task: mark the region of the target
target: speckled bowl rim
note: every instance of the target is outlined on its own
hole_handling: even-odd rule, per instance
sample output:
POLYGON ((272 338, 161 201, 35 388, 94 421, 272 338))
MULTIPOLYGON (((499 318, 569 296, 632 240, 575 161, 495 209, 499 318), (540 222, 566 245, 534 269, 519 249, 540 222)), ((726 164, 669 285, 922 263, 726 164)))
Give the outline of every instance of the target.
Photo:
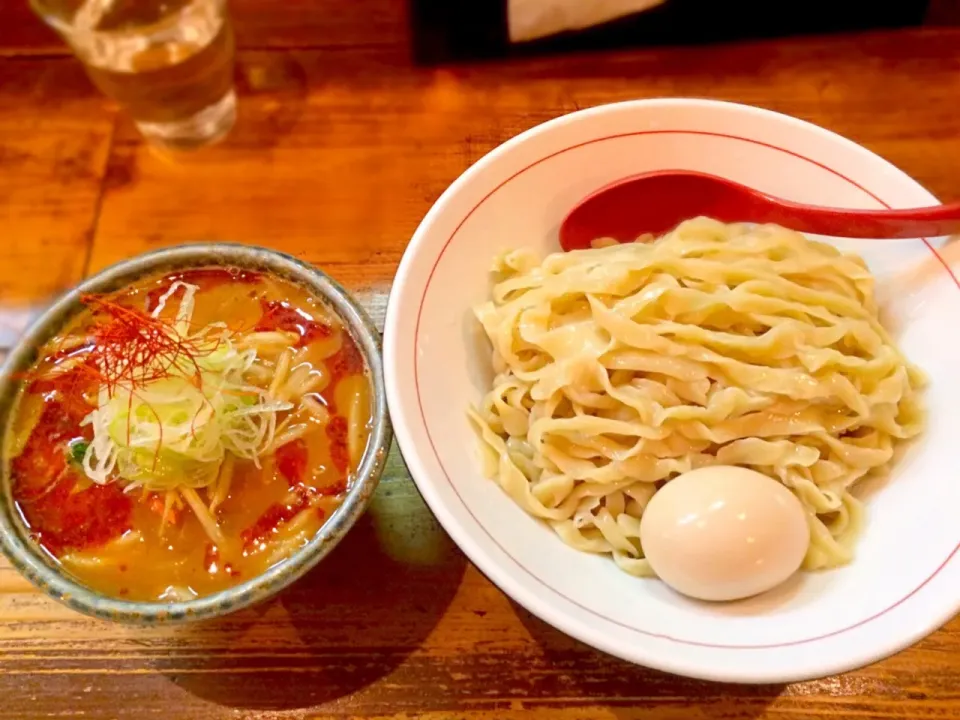
POLYGON ((318 268, 285 253, 266 248, 222 242, 210 242, 164 248, 121 261, 88 278, 60 298, 34 322, 7 357, 0 374, 0 550, 28 580, 55 599, 82 613, 111 621, 138 623, 173 623, 199 620, 219 616, 266 600, 301 577, 329 553, 364 512, 378 484, 392 438, 385 393, 379 333, 368 315, 344 288, 318 268), (309 542, 284 562, 237 586, 194 600, 170 603, 129 601, 108 597, 78 582, 58 567, 31 539, 11 498, 6 436, 12 409, 21 384, 14 376, 30 367, 36 357, 36 351, 81 310, 80 295, 115 291, 147 275, 211 265, 265 271, 296 283, 324 300, 343 322, 365 360, 372 385, 372 426, 369 444, 345 500, 309 542))

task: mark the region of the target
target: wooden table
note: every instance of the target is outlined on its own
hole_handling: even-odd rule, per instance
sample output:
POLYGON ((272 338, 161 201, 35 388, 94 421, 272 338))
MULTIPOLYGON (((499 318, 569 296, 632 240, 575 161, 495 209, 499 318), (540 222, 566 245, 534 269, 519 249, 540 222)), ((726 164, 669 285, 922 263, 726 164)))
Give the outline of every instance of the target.
MULTIPOLYGON (((78 65, 39 27, 15 31, 0 17, 0 225, 4 250, 0 270, 0 338, 9 343, 15 327, 46 299, 109 263, 158 246, 215 237, 276 247, 320 265, 356 292, 380 322, 395 267, 419 220, 444 188, 482 154, 521 130, 571 110, 622 99, 670 95, 713 97, 750 103, 806 118, 851 137, 886 157, 941 196, 960 197, 960 28, 527 60, 443 68, 413 68, 406 58, 403 17, 382 1, 385 14, 366 24, 356 10, 333 14, 305 28, 239 0, 241 116, 227 143, 173 162, 143 145, 129 122, 91 89, 78 65)), ((81 617, 40 594, 8 566, 0 563, 0 718, 23 720, 57 717, 208 720, 235 718, 527 719, 532 720, 750 718, 960 718, 960 620, 887 661, 843 676, 792 685, 741 687, 688 680, 628 665, 568 639, 511 602, 465 560, 425 507, 396 453, 365 519, 318 569, 270 603, 215 622, 176 629, 123 627, 81 617)))

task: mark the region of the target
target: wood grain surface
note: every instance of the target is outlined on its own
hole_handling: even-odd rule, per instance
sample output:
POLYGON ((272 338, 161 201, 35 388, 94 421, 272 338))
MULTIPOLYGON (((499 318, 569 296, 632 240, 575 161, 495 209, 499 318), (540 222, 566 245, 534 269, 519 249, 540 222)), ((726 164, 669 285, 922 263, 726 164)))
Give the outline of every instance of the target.
MULTIPOLYGON (((235 132, 221 145, 178 160, 158 154, 141 143, 129 122, 91 89, 74 60, 20 35, 21 49, 12 50, 6 2, 0 10, 0 45, 8 49, 0 63, 0 226, 3 232, 0 284, 0 347, 33 309, 86 273, 146 249, 213 237, 278 247, 321 265, 357 293, 381 323, 392 275, 409 238, 433 201, 457 175, 494 146, 523 129, 578 108, 626 98, 685 95, 736 100, 790 113, 843 133, 890 159, 940 196, 960 197, 960 28, 709 47, 543 58, 449 68, 415 68, 405 62, 403 16, 389 13, 369 22, 360 2, 337 4, 350 10, 297 23, 277 5, 237 1, 238 26, 262 33, 240 56, 241 116, 235 132)), ((272 602, 215 622, 177 629, 124 627, 81 617, 41 595, 4 563, 0 570, 0 719, 91 718, 214 720, 230 718, 377 718, 381 720, 632 720, 867 718, 960 719, 960 620, 908 650, 861 671, 809 683, 755 687, 712 684, 674 677, 614 660, 563 636, 511 602, 463 557, 426 509, 395 450, 367 516, 321 566, 272 602)))

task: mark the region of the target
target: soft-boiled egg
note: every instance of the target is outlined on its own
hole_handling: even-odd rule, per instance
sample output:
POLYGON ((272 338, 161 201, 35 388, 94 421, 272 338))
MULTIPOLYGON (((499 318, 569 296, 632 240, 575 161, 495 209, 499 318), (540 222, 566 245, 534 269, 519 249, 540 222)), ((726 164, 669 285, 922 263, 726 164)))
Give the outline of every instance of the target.
POLYGON ((807 551, 810 537, 805 511, 798 498, 779 482, 759 472, 735 466, 711 466, 687 472, 669 481, 653 495, 643 513, 640 526, 640 541, 645 555, 658 577, 680 593, 703 600, 720 601, 745 598, 769 590, 787 579, 798 570, 807 551))

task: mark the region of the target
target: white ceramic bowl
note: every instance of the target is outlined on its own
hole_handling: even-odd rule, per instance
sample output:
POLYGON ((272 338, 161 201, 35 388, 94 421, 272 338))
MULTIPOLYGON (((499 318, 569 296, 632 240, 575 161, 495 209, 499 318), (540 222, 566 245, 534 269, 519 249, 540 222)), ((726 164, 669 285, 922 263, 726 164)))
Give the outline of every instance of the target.
POLYGON ((950 619, 960 608, 958 429, 960 425, 960 288, 934 249, 944 241, 837 241, 864 256, 882 285, 903 351, 930 374, 929 429, 897 465, 892 479, 868 495, 868 522, 852 565, 833 571, 798 575, 775 591, 735 604, 706 604, 681 597, 658 581, 633 578, 617 570, 610 559, 570 550, 551 530, 523 512, 481 471, 475 437, 464 410, 481 398, 492 376, 489 349, 470 308, 488 297, 491 260, 498 251, 521 246, 556 252, 560 218, 582 197, 617 178, 655 169, 691 169, 717 174, 791 200, 854 208, 905 207, 937 204, 935 197, 901 171, 857 144, 808 123, 756 108, 702 100, 656 99, 608 105, 575 113, 533 128, 492 151, 454 182, 425 217, 404 255, 388 304, 384 360, 389 405, 400 447, 420 491, 447 531, 475 564, 508 595, 548 623, 590 645, 635 663, 695 677, 734 682, 789 682, 849 670, 901 650, 950 619))

